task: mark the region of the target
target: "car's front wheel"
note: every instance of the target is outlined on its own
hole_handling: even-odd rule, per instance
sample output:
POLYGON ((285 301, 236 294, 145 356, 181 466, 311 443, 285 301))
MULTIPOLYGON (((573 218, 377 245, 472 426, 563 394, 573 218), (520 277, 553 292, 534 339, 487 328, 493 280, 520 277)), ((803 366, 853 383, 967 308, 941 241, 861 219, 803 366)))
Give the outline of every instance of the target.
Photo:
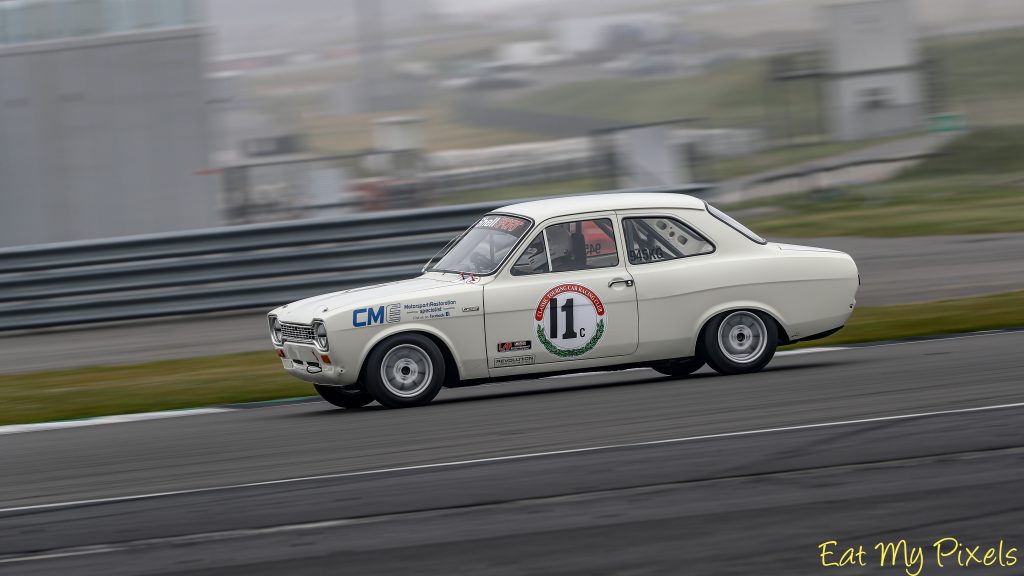
POLYGON ((367 359, 364 379, 367 390, 381 405, 391 408, 400 408, 426 405, 437 395, 445 382, 445 363, 442 351, 431 339, 420 334, 399 334, 386 339, 375 347, 367 359))
POLYGON ((744 310, 722 313, 706 324, 702 336, 703 356, 711 368, 722 374, 736 374, 756 372, 765 367, 773 357, 778 343, 778 331, 774 320, 761 312, 744 310))
POLYGON ((322 399, 338 407, 351 409, 354 408, 360 408, 370 403, 374 400, 373 396, 360 389, 349 389, 344 387, 319 385, 315 384, 314 387, 322 399))

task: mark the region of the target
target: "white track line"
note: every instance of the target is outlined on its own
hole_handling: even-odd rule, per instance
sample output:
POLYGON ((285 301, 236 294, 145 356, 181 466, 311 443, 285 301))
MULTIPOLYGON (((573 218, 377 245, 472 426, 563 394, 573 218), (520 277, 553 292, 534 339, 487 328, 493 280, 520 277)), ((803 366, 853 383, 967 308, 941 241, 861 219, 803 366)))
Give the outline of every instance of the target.
POLYGON ((852 349, 849 347, 840 347, 814 347, 776 352, 775 357, 783 357, 819 353, 840 351, 852 349))
POLYGON ((171 496, 199 494, 239 489, 348 478, 402 472, 428 470, 473 465, 505 462, 551 456, 579 454, 617 449, 642 447, 716 439, 740 437, 783 432, 826 428, 851 425, 990 411, 1024 407, 1024 402, 1007 404, 858 419, 721 433, 648 441, 605 445, 520 454, 395 467, 289 478, 274 480, 123 496, 90 499, 4 508, 0 509, 0 514, 136 501, 171 496))
POLYGON ((74 420, 15 425, 0 426, 0 435, 4 435, 51 430, 74 428, 119 423, 144 421, 234 411, 229 408, 200 408, 194 409, 117 415, 74 420))

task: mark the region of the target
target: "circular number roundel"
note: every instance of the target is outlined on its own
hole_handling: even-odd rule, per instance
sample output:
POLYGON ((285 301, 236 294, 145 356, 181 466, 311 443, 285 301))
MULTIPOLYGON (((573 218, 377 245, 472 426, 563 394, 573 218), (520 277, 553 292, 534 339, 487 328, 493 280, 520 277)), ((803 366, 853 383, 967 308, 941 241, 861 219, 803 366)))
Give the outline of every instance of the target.
POLYGON ((605 308, 597 294, 585 286, 578 284, 559 284, 544 294, 536 308, 535 317, 535 330, 537 338, 543 347, 550 353, 558 357, 569 358, 581 356, 595 348, 602 338, 606 330, 608 321, 605 308))

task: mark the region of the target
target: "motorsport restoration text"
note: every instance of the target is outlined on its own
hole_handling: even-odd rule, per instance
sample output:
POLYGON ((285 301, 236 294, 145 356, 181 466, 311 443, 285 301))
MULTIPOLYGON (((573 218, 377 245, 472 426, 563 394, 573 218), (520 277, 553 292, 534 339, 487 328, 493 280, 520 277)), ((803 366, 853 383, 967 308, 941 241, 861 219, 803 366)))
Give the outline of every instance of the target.
POLYGON ((825 541, 818 546, 822 566, 830 568, 855 566, 904 567, 908 576, 919 576, 927 564, 933 561, 935 566, 940 569, 954 567, 962 568, 993 567, 1010 567, 1016 565, 1018 560, 1018 548, 1007 546, 1002 539, 994 546, 966 544, 953 537, 945 537, 936 540, 928 546, 912 546, 902 539, 897 541, 879 542, 867 548, 863 545, 842 546, 835 540, 825 541))

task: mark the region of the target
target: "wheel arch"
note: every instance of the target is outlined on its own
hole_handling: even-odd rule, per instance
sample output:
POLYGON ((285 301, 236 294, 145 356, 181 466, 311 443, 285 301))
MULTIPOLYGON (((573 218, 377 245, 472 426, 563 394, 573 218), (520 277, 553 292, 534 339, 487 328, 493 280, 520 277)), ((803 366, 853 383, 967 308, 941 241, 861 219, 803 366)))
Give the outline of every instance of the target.
POLYGON ((725 303, 711 308, 702 315, 696 325, 696 342, 695 350, 700 351, 703 344, 704 330, 710 321, 721 314, 745 310, 760 312, 766 315, 776 326, 779 338, 779 345, 790 343, 789 332, 781 319, 781 314, 774 308, 765 304, 749 301, 740 301, 725 303))
POLYGON ((440 331, 424 325, 396 327, 392 330, 383 331, 370 340, 364 348, 359 360, 359 369, 360 381, 364 381, 367 360, 374 349, 387 339, 399 335, 416 334, 426 337, 436 344, 444 357, 445 365, 445 386, 448 386, 462 379, 461 364, 458 359, 453 343, 440 331))

